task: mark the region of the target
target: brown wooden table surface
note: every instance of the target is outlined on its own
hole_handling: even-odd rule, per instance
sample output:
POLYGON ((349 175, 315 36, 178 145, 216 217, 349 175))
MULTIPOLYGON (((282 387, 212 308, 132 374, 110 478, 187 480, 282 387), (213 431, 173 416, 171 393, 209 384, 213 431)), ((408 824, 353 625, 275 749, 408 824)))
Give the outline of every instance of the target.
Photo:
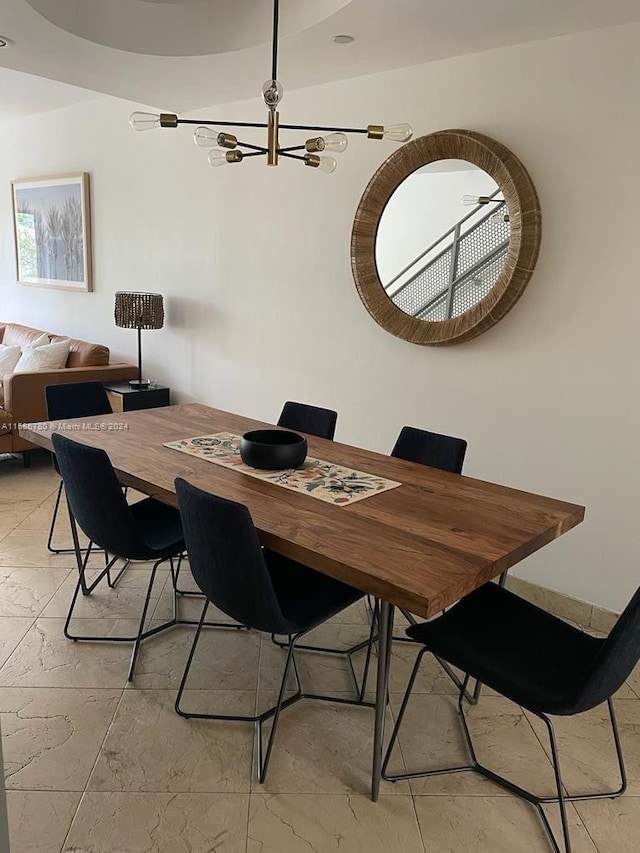
POLYGON ((336 506, 162 446, 166 442, 224 431, 239 433, 269 425, 196 403, 50 424, 23 425, 21 436, 51 450, 51 433, 57 429, 73 439, 107 450, 121 482, 175 506, 174 479, 179 476, 211 492, 247 504, 264 545, 420 616, 430 617, 583 521, 584 507, 407 462, 309 435, 309 455, 401 482, 402 486, 346 506, 336 506))

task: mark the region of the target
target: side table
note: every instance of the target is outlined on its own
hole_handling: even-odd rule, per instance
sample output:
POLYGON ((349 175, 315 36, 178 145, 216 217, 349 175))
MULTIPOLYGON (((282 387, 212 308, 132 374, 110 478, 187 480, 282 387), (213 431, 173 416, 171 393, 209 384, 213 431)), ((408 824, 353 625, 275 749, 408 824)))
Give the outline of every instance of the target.
POLYGON ((130 386, 128 382, 103 384, 106 390, 114 412, 122 412, 166 406, 170 406, 170 387, 152 384, 152 385, 140 388, 130 386))

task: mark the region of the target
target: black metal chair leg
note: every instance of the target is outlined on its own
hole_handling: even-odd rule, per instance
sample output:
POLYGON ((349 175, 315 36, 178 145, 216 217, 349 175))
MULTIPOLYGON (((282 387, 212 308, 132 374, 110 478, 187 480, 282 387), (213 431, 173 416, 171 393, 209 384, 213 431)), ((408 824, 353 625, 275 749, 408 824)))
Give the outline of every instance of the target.
MULTIPOLYGON (((136 662, 139 653, 140 645, 144 636, 144 627, 156 573, 159 565, 167 559, 163 558, 154 563, 152 570, 143 608, 141 616, 138 634, 135 640, 131 658, 130 666, 127 681, 132 682, 136 662)), ((175 624, 175 615, 172 621, 175 624)))
POLYGON ((257 724, 258 741, 257 768, 257 777, 259 782, 263 783, 266 777, 282 708, 288 675, 293 662, 297 685, 296 697, 302 694, 294 656, 295 646, 298 636, 291 639, 276 705, 274 709, 272 725, 267 744, 266 752, 263 757, 263 733, 262 728, 265 720, 261 719, 257 724))

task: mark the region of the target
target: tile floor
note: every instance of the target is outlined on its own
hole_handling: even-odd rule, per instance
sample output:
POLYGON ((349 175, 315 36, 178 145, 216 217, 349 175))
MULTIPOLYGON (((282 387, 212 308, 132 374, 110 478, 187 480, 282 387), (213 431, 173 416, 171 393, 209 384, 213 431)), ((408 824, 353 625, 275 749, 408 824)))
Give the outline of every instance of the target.
MULTIPOLYGON (((172 708, 193 629, 178 627, 144 645, 133 685, 126 685, 129 645, 73 643, 62 636, 63 619, 74 582, 73 558, 49 554, 44 546, 57 482, 44 453, 25 471, 18 460, 0 457, 0 707, 6 769, 12 853, 330 853, 409 853, 469 851, 481 853, 545 853, 549 850, 533 810, 492 784, 467 773, 385 786, 377 805, 367 798, 371 758, 372 710, 319 703, 301 703, 284 715, 266 786, 259 785, 252 776, 254 746, 251 726, 181 719, 172 708)), ((247 711, 270 700, 277 683, 283 654, 258 634, 211 629, 203 639, 184 701, 192 708, 247 711)), ((616 698, 629 773, 629 794, 622 799, 570 805, 575 853, 638 851, 640 828, 640 673, 635 673, 616 698)), ((537 724, 517 706, 489 693, 469 714, 485 762, 540 792, 551 792, 552 776, 537 724)), ((410 769, 465 759, 455 720, 453 687, 433 660, 418 679, 393 767, 410 769)), ((614 762, 602 712, 559 722, 567 783, 573 787, 613 783, 614 762)), ((132 630, 149 569, 138 565, 127 573, 116 591, 98 591, 80 604, 79 623, 82 630, 116 634, 132 630)), ((300 655, 303 684, 319 691, 349 692, 350 684, 341 658, 300 655)), ((367 635, 366 613, 359 604, 317 632, 320 639, 348 643, 367 635)), ((400 644, 394 652, 390 720, 398 706, 415 651, 400 644)), ((165 575, 159 580, 153 618, 162 618, 170 604, 165 575)), ((69 538, 64 514, 58 536, 69 538)), ((194 614, 198 603, 191 599, 184 608, 194 614)))

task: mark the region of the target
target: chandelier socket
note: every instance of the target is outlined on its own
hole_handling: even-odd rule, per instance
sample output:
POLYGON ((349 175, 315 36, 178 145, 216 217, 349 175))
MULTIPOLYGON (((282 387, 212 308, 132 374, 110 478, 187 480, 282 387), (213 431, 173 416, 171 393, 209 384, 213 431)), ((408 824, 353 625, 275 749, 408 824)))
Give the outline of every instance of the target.
POLYGON ((178 119, 177 115, 173 114, 165 113, 161 113, 159 117, 161 127, 169 127, 174 128, 178 126, 178 119))
POLYGON ((237 147, 238 141, 235 135, 222 132, 217 137, 217 144, 224 148, 233 149, 237 147))
POLYGON ((243 159, 243 154, 241 150, 235 149, 226 152, 226 161, 229 163, 240 163, 243 159))
POLYGON ((324 151, 325 147, 325 140, 321 137, 306 139, 305 146, 306 151, 312 153, 324 151))
POLYGON ((384 126, 380 125, 367 125, 367 137, 370 139, 380 140, 383 139, 384 133, 384 126))

